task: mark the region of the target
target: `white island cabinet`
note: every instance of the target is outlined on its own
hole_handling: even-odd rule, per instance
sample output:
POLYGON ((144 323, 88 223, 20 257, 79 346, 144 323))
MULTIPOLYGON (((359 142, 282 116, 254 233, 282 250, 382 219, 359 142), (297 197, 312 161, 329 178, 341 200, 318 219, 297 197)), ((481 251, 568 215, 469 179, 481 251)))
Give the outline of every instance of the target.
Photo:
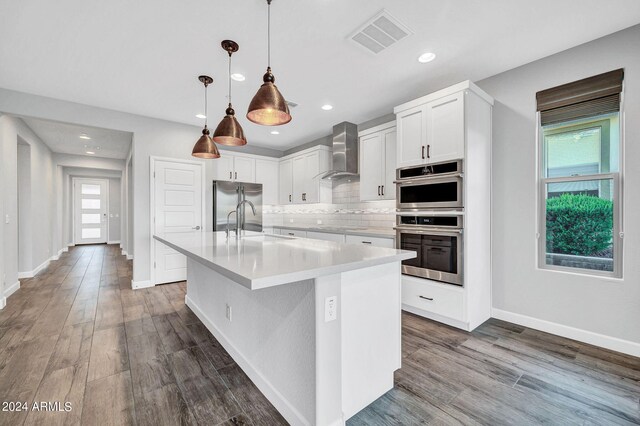
POLYGON ((414 252, 363 245, 346 244, 249 232, 240 239, 227 239, 224 232, 205 232, 198 234, 175 234, 153 237, 187 257, 187 286, 186 303, 281 414, 291 425, 343 425, 347 419, 394 387, 394 371, 401 367, 401 261, 415 257, 414 252))

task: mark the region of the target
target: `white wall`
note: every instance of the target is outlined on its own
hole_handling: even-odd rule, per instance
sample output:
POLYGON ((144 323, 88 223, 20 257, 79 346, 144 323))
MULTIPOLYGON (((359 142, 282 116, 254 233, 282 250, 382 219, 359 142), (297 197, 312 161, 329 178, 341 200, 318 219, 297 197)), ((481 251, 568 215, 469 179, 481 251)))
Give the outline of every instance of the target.
POLYGON ((3 256, 2 260, 4 269, 3 292, 7 287, 15 284, 18 280, 18 198, 17 194, 18 180, 17 164, 18 158, 18 137, 30 146, 31 156, 31 176, 32 188, 30 196, 31 200, 31 210, 39 214, 31 216, 30 223, 32 236, 31 267, 35 268, 45 262, 52 256, 54 249, 54 243, 51 230, 54 228, 56 211, 53 155, 49 149, 21 119, 4 114, 0 119, 0 150, 2 161, 2 179, 0 183, 3 195, 2 204, 2 217, 9 216, 9 224, 2 222, 3 230, 3 256))
POLYGON ((18 138, 17 157, 17 181, 18 189, 17 193, 18 201, 18 213, 17 217, 18 225, 18 272, 25 272, 33 270, 32 259, 33 242, 32 235, 31 184, 31 149, 29 145, 18 138))
POLYGON ((109 178, 109 201, 108 208, 109 206, 108 223, 108 242, 113 243, 120 242, 121 230, 121 199, 122 195, 121 188, 121 179, 109 178))
POLYGON ((496 99, 493 116, 493 222, 492 226, 493 248, 493 306, 497 309, 640 344, 640 228, 640 223, 637 219, 640 208, 640 73, 640 25, 631 28, 489 78, 477 84, 496 99), (536 269, 536 217, 536 92, 621 67, 625 69, 624 109, 626 122, 625 145, 624 263, 624 276, 622 280, 616 280, 536 269))

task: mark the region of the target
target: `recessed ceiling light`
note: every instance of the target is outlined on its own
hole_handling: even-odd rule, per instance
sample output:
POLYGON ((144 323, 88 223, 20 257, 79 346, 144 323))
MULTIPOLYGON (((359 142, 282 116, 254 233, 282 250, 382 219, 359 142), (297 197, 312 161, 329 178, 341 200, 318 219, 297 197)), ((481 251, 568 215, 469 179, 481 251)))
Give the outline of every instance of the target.
POLYGON ((92 138, 90 137, 86 134, 85 133, 81 133, 79 136, 80 139, 89 140, 92 138))
POLYGON ((243 74, 237 73, 233 73, 232 75, 231 73, 231 78, 236 81, 243 82, 241 81, 245 81, 246 77, 243 74))
POLYGON ((202 114, 198 114, 197 113, 196 118, 202 119, 206 119, 206 115, 202 114))
POLYGON ((333 106, 328 104, 326 104, 321 107, 321 108, 326 111, 332 110, 333 108, 333 106))
POLYGON ((280 134, 280 132, 276 130, 274 130, 270 132, 272 135, 276 135, 280 134))
POLYGON ((430 52, 425 52, 427 53, 424 53, 418 57, 418 61, 421 63, 426 63, 430 62, 436 58, 436 56, 435 54, 430 52))
POLYGON ((86 151, 86 154, 93 155, 95 155, 95 152, 93 151, 86 151))

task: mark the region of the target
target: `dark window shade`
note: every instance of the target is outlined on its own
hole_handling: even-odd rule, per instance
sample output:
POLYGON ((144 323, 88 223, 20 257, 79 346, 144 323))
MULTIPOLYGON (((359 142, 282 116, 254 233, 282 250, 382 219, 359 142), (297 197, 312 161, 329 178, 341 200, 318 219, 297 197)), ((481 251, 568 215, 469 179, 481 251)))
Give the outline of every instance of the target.
POLYGON ((541 91, 536 94, 537 104, 537 110, 541 112, 541 119, 542 125, 549 124, 601 114, 619 111, 620 97, 624 75, 623 68, 602 74, 541 91))
POLYGON ((601 115, 614 112, 619 111, 620 107, 620 93, 592 100, 544 111, 541 112, 541 125, 546 125, 564 122, 584 118, 601 115))

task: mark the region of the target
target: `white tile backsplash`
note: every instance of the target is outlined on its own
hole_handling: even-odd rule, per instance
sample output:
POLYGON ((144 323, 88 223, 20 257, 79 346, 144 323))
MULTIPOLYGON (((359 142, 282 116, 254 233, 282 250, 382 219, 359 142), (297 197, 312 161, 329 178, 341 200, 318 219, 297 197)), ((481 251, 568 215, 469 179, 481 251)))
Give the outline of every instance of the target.
POLYGON ((361 202, 359 196, 359 178, 349 180, 345 179, 333 182, 333 204, 281 205, 264 205, 263 210, 263 226, 267 227, 280 225, 309 226, 321 224, 331 226, 352 226, 374 228, 392 228, 395 224, 395 200, 361 202))

